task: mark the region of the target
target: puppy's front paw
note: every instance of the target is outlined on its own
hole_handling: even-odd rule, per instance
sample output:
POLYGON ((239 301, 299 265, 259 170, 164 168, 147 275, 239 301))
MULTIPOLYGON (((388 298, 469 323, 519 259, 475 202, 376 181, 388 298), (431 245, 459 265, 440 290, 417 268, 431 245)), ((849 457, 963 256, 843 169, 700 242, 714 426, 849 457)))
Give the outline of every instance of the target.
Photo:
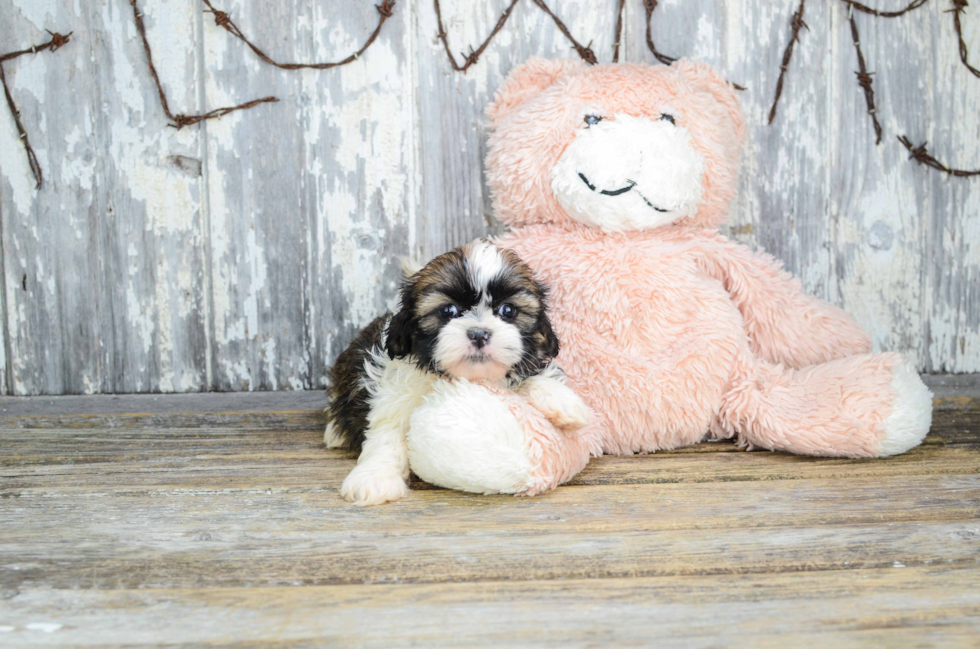
POLYGON ((360 464, 347 477, 341 486, 341 496, 348 501, 360 506, 377 505, 400 499, 407 495, 409 490, 405 480, 399 474, 386 470, 372 469, 369 465, 360 464))
POLYGON ((540 412, 556 427, 566 429, 577 429, 583 427, 589 422, 590 412, 587 406, 573 390, 558 381, 541 377, 536 377, 529 380, 526 389, 526 395, 530 404, 540 412))
POLYGON ((562 409, 556 411, 543 413, 550 422, 558 428, 569 429, 578 429, 588 425, 590 418, 590 412, 587 406, 580 399, 576 398, 562 402, 562 409))

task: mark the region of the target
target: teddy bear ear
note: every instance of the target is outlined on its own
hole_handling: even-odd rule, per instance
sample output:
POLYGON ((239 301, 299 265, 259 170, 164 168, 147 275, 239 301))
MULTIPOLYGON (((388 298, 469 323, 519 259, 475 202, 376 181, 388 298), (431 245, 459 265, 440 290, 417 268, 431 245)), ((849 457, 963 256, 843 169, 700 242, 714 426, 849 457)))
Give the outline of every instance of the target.
POLYGON ((546 59, 533 57, 513 70, 496 93, 494 100, 487 108, 487 115, 492 125, 512 112, 527 100, 542 90, 550 86, 564 75, 585 65, 581 60, 561 59, 546 59))
POLYGON ((725 79, 712 67, 705 63, 691 61, 682 58, 670 65, 697 88, 708 93, 722 105, 731 120, 733 129, 739 143, 743 140, 745 131, 744 120, 736 89, 733 84, 725 79))

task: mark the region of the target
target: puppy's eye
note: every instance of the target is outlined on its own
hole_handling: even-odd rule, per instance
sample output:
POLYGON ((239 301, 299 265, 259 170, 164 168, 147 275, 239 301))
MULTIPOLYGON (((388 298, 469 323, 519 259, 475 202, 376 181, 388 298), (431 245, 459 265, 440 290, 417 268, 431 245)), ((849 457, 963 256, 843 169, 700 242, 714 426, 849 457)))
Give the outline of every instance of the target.
POLYGON ((584 120, 586 124, 590 126, 599 123, 603 118, 597 115, 592 114, 585 116, 584 120))
POLYGON ((668 114, 662 114, 659 120, 671 122, 669 123, 674 124, 675 124, 675 119, 672 115, 668 114))
POLYGON ((517 310, 513 305, 505 303, 498 308, 497 313, 502 319, 509 320, 516 316, 517 310))
POLYGON ((445 318, 454 318, 459 317, 460 313, 458 307, 452 304, 441 306, 439 311, 440 315, 445 318))

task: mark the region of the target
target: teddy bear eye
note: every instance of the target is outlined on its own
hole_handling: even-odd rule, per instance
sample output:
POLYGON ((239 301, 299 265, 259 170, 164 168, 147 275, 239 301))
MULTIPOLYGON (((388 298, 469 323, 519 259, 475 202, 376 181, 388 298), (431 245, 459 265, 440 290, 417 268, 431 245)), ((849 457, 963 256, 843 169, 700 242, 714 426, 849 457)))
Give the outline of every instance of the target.
POLYGON ((668 121, 672 124, 675 124, 675 119, 672 115, 668 114, 662 114, 660 118, 661 120, 668 121))
POLYGON ((592 114, 585 116, 584 120, 587 125, 594 125, 598 123, 602 120, 602 117, 592 114))

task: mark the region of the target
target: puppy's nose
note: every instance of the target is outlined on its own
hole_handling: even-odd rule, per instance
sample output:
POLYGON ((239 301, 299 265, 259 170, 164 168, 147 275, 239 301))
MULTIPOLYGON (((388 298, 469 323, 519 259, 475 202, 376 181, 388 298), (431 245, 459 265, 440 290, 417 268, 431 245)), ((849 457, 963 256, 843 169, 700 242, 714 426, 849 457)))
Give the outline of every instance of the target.
POLYGON ((467 334, 472 343, 479 349, 488 344, 491 336, 490 332, 483 329, 474 328, 467 331, 467 334))

